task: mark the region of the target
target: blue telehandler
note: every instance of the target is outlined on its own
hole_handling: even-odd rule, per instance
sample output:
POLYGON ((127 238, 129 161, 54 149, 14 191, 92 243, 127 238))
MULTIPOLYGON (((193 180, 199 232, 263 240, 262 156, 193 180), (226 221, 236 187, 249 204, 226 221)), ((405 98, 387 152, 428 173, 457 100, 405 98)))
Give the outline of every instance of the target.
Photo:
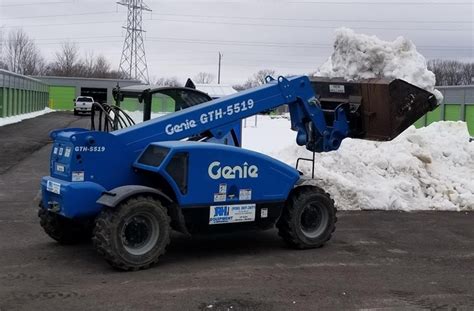
MULTIPOLYGON (((192 105, 172 113, 132 126, 108 132, 78 128, 70 128, 53 131, 50 135, 53 140, 50 162, 50 175, 42 178, 41 185, 42 197, 39 212, 41 226, 49 236, 61 243, 68 244, 91 238, 96 249, 113 267, 123 270, 135 270, 147 268, 156 263, 170 242, 171 229, 189 235, 195 232, 212 231, 230 231, 255 228, 266 229, 276 226, 280 235, 290 246, 300 249, 320 247, 330 239, 337 221, 335 205, 329 194, 314 183, 314 153, 337 150, 345 137, 385 140, 391 139, 437 104, 433 95, 403 81, 355 83, 341 80, 311 80, 306 75, 288 78, 280 77, 275 80, 269 76, 264 85, 229 96, 192 105), (298 170, 269 156, 241 148, 241 119, 288 104, 292 128, 296 133, 296 143, 313 152, 313 158, 297 160, 313 162, 313 176, 305 176, 298 170), (382 128, 375 126, 381 120, 382 128)), ((188 98, 196 98, 175 90, 164 90, 188 98)), ((149 99, 153 91, 146 90, 139 96, 149 99)), ((278 136, 268 138, 278 144, 278 136)))

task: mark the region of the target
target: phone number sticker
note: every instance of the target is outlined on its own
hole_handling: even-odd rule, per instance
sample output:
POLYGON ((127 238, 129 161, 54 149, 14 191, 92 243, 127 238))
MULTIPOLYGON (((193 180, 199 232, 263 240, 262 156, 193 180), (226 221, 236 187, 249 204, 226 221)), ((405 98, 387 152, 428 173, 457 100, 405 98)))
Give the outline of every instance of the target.
POLYGON ((250 222, 255 220, 256 208, 256 204, 242 204, 238 205, 222 205, 210 206, 209 225, 220 224, 233 223, 246 222, 250 222))

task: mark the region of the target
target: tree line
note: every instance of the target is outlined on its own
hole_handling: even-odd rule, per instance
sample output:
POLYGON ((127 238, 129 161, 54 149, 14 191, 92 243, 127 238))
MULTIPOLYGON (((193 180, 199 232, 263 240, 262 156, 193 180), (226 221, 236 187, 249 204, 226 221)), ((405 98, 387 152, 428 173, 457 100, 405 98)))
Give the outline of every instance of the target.
POLYGON ((81 57, 79 48, 77 44, 73 42, 66 42, 62 43, 60 49, 56 52, 52 61, 47 62, 33 40, 21 29, 17 29, 9 32, 5 39, 1 40, 0 69, 5 69, 22 75, 41 76, 66 76, 81 77, 104 78, 124 78, 120 72, 112 69, 110 62, 102 55, 95 55, 91 52, 81 57))
POLYGON ((444 60, 437 59, 428 61, 428 69, 434 73, 436 77, 436 84, 445 86, 448 85, 465 85, 474 84, 474 63, 466 63, 458 61, 452 60, 444 60))

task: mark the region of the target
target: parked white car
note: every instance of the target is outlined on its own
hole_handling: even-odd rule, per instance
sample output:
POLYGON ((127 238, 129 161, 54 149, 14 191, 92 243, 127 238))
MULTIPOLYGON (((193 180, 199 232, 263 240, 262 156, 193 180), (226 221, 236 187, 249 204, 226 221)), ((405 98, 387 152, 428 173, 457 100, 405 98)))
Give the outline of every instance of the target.
POLYGON ((94 101, 93 97, 85 96, 78 96, 74 101, 74 114, 76 115, 81 112, 88 113, 90 113, 92 108, 92 103, 93 105, 94 101))

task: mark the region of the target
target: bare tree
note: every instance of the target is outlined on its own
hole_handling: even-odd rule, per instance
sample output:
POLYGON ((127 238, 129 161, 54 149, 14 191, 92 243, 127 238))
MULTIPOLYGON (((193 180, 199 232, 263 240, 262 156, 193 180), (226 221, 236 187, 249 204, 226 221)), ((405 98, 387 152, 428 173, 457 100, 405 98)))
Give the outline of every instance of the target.
POLYGON ((4 48, 5 42, 4 35, 4 31, 3 27, 0 27, 0 69, 8 69, 7 65, 4 59, 5 58, 4 53, 4 48))
POLYGON ((86 52, 84 57, 81 63, 82 67, 82 75, 86 77, 92 77, 94 73, 94 69, 96 61, 93 51, 90 51, 86 52))
POLYGON ((240 91, 248 89, 254 87, 254 81, 251 80, 253 79, 248 79, 245 83, 241 84, 234 85, 232 86, 235 90, 240 91))
POLYGON ((262 85, 266 83, 266 77, 268 76, 272 76, 272 78, 275 74, 275 70, 269 69, 262 69, 253 75, 253 78, 254 86, 262 85))
POLYGON ((260 70, 251 76, 246 82, 240 85, 234 85, 233 88, 239 91, 262 85, 266 83, 266 77, 268 76, 272 76, 272 78, 275 74, 275 70, 269 69, 264 69, 260 70))
POLYGON ((464 65, 464 68, 462 76, 462 84, 467 85, 474 84, 474 63, 468 63, 464 65))
POLYGON ((40 73, 44 69, 45 63, 38 50, 33 40, 31 40, 21 28, 17 30, 13 30, 9 33, 7 42, 5 46, 5 50, 4 63, 7 69, 13 72, 26 75, 35 75, 40 73))
POLYGON ((205 72, 200 72, 194 77, 194 81, 195 83, 208 84, 212 83, 214 81, 215 77, 213 74, 205 72))
POLYGON ((437 59, 428 61, 428 68, 435 74, 436 78, 436 85, 462 85, 473 84, 472 78, 474 77, 474 63, 465 63, 453 60, 442 60, 437 59))
POLYGON ((95 60, 95 61, 93 69, 93 77, 102 78, 109 78, 111 69, 110 70, 111 65, 103 55, 99 55, 95 60))
POLYGON ((64 42, 61 47, 61 50, 55 54, 56 58, 54 63, 51 65, 53 75, 64 76, 80 76, 83 68, 79 58, 79 49, 77 45, 72 42, 64 42))
POLYGON ((150 80, 153 81, 151 84, 159 86, 164 86, 177 87, 181 86, 181 84, 176 77, 170 77, 166 78, 163 77, 159 78, 155 78, 150 80))

